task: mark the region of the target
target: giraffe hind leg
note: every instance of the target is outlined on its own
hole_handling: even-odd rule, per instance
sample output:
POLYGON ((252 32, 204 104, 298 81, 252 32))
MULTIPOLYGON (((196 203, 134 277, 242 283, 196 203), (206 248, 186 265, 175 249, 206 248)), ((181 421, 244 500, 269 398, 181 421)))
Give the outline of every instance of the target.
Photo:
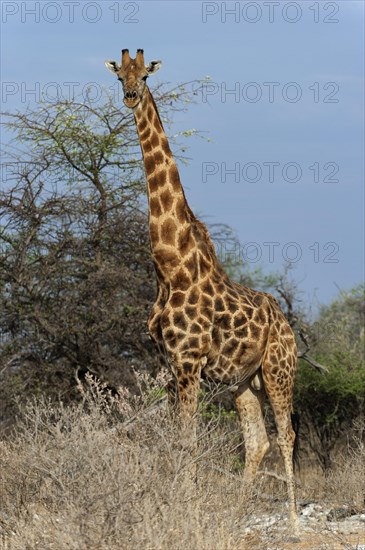
POLYGON ((264 384, 271 406, 273 410, 278 434, 277 440, 283 459, 285 468, 287 484, 289 511, 289 516, 293 529, 293 535, 297 537, 299 528, 298 518, 296 505, 293 460, 293 454, 296 435, 293 428, 292 421, 292 409, 295 365, 290 364, 284 358, 279 366, 272 367, 268 360, 264 361, 262 369, 264 384))

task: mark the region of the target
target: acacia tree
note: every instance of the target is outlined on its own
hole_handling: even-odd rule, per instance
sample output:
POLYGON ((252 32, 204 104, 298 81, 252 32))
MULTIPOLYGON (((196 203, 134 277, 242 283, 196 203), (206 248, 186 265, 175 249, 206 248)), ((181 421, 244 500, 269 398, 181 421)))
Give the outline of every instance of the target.
MULTIPOLYGON (((133 386, 133 369, 156 369, 156 360, 146 333, 146 321, 155 293, 155 278, 150 257, 146 218, 144 172, 132 113, 115 104, 113 97, 106 94, 98 105, 87 99, 81 102, 61 100, 51 104, 42 103, 23 112, 4 114, 4 125, 14 136, 3 152, 3 189, 0 196, 1 227, 0 232, 0 371, 3 379, 1 401, 7 410, 16 396, 44 393, 61 396, 66 401, 74 396, 75 378, 91 371, 113 386, 125 383, 133 386)), ((200 83, 196 82, 170 89, 160 85, 155 89, 154 95, 167 127, 176 111, 186 109, 200 83)), ((195 131, 186 131, 189 137, 195 131)))

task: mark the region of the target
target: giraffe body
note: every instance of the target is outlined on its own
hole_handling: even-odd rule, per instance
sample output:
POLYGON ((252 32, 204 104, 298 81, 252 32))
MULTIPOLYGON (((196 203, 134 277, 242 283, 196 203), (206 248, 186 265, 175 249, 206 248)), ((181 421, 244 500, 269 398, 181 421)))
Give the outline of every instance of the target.
POLYGON ((290 516, 296 529, 297 522, 292 461, 292 455, 295 436, 291 424, 293 392, 297 353, 294 335, 276 300, 272 295, 241 286, 230 279, 218 261, 207 227, 195 217, 186 200, 177 168, 156 106, 145 79, 159 67, 160 62, 153 62, 145 67, 142 50, 138 50, 136 59, 130 58, 128 50, 123 50, 121 67, 114 62, 105 62, 109 69, 116 73, 123 86, 125 104, 133 109, 147 177, 149 216, 149 228, 152 256, 155 267, 158 292, 148 323, 149 332, 161 354, 165 357, 176 382, 182 424, 195 434, 195 418, 201 376, 234 386, 234 395, 243 430, 246 450, 244 478, 246 489, 251 487, 261 461, 269 446, 262 414, 265 392, 274 411, 278 434, 278 442, 283 456, 287 477, 290 516))

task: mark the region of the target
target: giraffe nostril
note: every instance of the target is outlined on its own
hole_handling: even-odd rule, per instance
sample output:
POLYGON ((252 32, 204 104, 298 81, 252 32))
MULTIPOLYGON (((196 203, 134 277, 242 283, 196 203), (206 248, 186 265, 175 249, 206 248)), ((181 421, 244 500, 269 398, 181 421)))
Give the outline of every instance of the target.
POLYGON ((125 93, 125 97, 128 99, 136 99, 137 97, 137 92, 135 91, 129 91, 125 93))

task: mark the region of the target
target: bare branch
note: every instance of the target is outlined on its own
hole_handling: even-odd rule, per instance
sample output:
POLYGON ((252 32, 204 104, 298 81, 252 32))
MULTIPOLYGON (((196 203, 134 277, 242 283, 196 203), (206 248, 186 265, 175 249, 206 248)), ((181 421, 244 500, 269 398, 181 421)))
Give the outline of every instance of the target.
POLYGON ((318 370, 323 374, 329 372, 329 369, 316 361, 306 354, 306 352, 298 352, 298 358, 300 358, 307 362, 318 370))

